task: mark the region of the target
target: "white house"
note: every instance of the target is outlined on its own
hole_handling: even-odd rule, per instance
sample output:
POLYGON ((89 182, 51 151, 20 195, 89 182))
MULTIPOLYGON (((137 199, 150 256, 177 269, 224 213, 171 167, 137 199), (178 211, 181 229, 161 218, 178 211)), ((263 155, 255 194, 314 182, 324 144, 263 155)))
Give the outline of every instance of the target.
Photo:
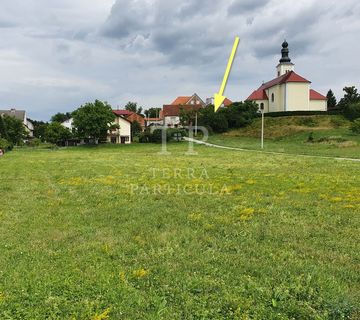
POLYGON ((71 131, 72 131, 74 127, 73 126, 73 118, 71 118, 67 120, 62 123, 62 127, 63 126, 71 131))
POLYGON ((116 109, 112 112, 116 115, 116 118, 114 124, 118 125, 121 128, 109 132, 108 137, 108 142, 116 144, 130 144, 132 139, 131 138, 131 121, 121 116, 116 113, 116 109))
POLYGON ((17 110, 14 108, 9 109, 11 110, 0 110, 0 116, 5 115, 7 115, 18 119, 22 121, 24 125, 26 131, 28 135, 28 137, 33 137, 34 135, 34 127, 31 121, 30 122, 26 115, 26 111, 22 110, 17 110))
POLYGON ((263 108, 265 112, 298 111, 327 111, 327 98, 310 87, 311 82, 299 75, 294 70, 294 65, 289 57, 288 43, 285 41, 282 45, 282 56, 277 67, 277 77, 274 79, 263 84, 248 97, 247 100, 256 102, 259 107, 263 108))
MULTIPOLYGON (((130 144, 131 142, 131 122, 123 117, 117 114, 115 109, 114 111, 113 111, 116 117, 114 122, 113 124, 119 125, 119 129, 116 129, 108 132, 107 140, 109 143, 120 144, 130 144)), ((62 123, 62 127, 63 126, 71 131, 73 131, 74 127, 73 122, 73 118, 72 118, 62 123)))

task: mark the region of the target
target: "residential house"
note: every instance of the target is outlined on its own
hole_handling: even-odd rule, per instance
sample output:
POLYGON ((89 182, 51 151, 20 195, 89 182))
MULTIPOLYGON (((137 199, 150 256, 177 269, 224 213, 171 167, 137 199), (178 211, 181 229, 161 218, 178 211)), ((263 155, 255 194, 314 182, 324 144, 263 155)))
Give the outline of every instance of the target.
POLYGON ((114 114, 115 114, 118 116, 120 116, 126 119, 132 123, 135 121, 137 121, 143 129, 144 129, 146 125, 144 117, 134 112, 126 110, 113 110, 114 114))
POLYGON ((132 122, 127 118, 117 113, 118 110, 113 110, 114 115, 115 114, 116 118, 114 124, 118 125, 119 129, 114 130, 108 133, 108 142, 116 144, 131 144, 131 124, 132 122))
POLYGON ((0 116, 7 115, 15 118, 21 120, 27 133, 28 137, 32 138, 34 135, 34 126, 31 121, 27 118, 26 113, 26 111, 22 110, 17 110, 14 108, 13 108, 9 110, 0 110, 0 116))
POLYGON ((256 102, 258 106, 266 112, 299 111, 327 111, 327 98, 318 92, 310 88, 311 82, 298 74, 294 70, 294 65, 291 61, 289 54, 288 43, 284 41, 281 52, 282 56, 277 67, 277 77, 269 82, 264 83, 247 98, 247 100, 256 102))
POLYGON ((63 126, 71 131, 73 131, 74 126, 73 125, 73 118, 71 118, 67 120, 62 123, 63 126))
POLYGON ((180 116, 182 110, 187 111, 193 111, 191 110, 197 111, 206 106, 205 102, 195 93, 194 95, 190 96, 182 96, 177 98, 169 105, 164 105, 161 115, 162 115, 164 125, 170 127, 176 127, 180 125, 180 116))
MULTIPOLYGON (((119 114, 118 110, 112 110, 115 115, 115 120, 113 123, 114 125, 118 125, 119 129, 112 130, 108 132, 107 138, 107 142, 117 144, 130 144, 131 142, 131 121, 119 114)), ((62 123, 63 126, 71 131, 74 131, 73 118, 71 118, 62 123)))
MULTIPOLYGON (((234 103, 229 99, 227 98, 226 97, 223 103, 220 107, 227 107, 231 105, 232 104, 234 103)), ((214 105, 214 97, 210 97, 212 98, 208 98, 206 99, 206 103, 207 107, 209 105, 214 105)))

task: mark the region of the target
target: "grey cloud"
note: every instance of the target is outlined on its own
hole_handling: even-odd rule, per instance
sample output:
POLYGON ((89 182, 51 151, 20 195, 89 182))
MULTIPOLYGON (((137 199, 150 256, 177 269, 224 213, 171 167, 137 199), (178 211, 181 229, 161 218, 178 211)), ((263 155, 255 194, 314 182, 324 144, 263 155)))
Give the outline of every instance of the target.
POLYGON ((134 100, 147 107, 161 105, 172 100, 174 96, 198 92, 204 99, 218 90, 235 35, 239 35, 242 39, 228 86, 227 93, 232 100, 243 100, 263 80, 267 80, 274 76, 274 68, 280 57, 281 44, 285 37, 290 45, 290 54, 300 73, 314 82, 315 89, 332 88, 338 95, 346 83, 358 83, 359 68, 357 53, 360 48, 356 40, 360 30, 359 18, 360 6, 358 0, 330 1, 305 0, 301 1, 283 0, 238 1, 218 0, 92 0, 90 6, 88 1, 52 0, 3 0, 0 15, 0 67, 2 74, 0 81, 0 106, 20 106, 27 109, 32 118, 46 119, 58 111, 68 111, 87 101, 97 98, 107 100, 115 106, 122 106, 125 101, 134 100))
MULTIPOLYGON (((157 0, 153 1, 151 6, 146 0, 134 1, 127 5, 124 0, 118 0, 114 5, 110 15, 105 24, 101 30, 101 34, 106 37, 114 38, 123 43, 123 47, 131 50, 134 39, 139 35, 147 39, 148 47, 143 49, 145 50, 150 48, 156 52, 159 52, 168 58, 169 62, 175 64, 205 64, 212 61, 211 53, 223 46, 227 35, 220 37, 217 31, 217 20, 222 18, 216 16, 217 12, 216 8, 221 5, 221 2, 213 0, 206 0, 194 1, 190 0, 184 1, 177 0, 171 3, 171 7, 165 0, 157 0), (212 49, 208 49, 210 44, 212 49)), ((139 50, 138 45, 135 49, 139 50)))
POLYGON ((271 1, 269 0, 256 0, 258 1, 250 0, 236 0, 229 6, 228 10, 228 14, 231 15, 236 15, 243 14, 255 11, 255 10, 265 6, 271 1))

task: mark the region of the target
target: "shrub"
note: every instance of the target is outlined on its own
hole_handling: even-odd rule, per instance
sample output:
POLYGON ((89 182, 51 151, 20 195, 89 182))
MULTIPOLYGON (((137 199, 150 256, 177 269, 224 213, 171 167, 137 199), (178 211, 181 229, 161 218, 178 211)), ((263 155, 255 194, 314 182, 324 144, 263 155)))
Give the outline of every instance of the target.
POLYGON ((320 115, 337 115, 342 113, 342 111, 340 110, 331 110, 327 111, 291 111, 273 112, 267 113, 266 112, 265 117, 274 117, 295 116, 301 116, 320 115))
POLYGON ((339 128, 345 126, 347 122, 346 121, 343 117, 337 116, 336 117, 332 117, 330 121, 330 124, 335 128, 339 128))
POLYGON ((0 139, 0 149, 7 151, 12 149, 13 147, 13 146, 8 140, 1 138, 0 139))
MULTIPOLYGON (((150 142, 156 143, 160 143, 162 142, 163 130, 161 129, 156 129, 150 136, 150 142)), ((167 130, 166 132, 166 141, 169 141, 171 137, 171 135, 167 130)))
POLYGON ((42 141, 38 138, 34 138, 34 139, 28 141, 27 144, 28 146, 33 147, 37 147, 41 145, 42 141))
POLYGON ((344 109, 344 116, 350 120, 354 120, 360 118, 360 103, 354 103, 347 105, 344 109))
POLYGON ((310 132, 310 133, 307 140, 308 143, 313 143, 314 141, 313 132, 310 132))
POLYGON ((360 134, 360 118, 356 119, 352 124, 351 127, 351 131, 356 134, 360 134))

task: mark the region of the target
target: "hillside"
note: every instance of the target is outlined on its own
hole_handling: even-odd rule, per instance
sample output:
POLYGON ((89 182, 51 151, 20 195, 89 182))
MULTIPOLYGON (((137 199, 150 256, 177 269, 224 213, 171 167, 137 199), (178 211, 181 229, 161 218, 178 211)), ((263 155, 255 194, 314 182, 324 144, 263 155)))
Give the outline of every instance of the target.
MULTIPOLYGON (((299 116, 272 118, 265 117, 265 150, 269 151, 296 154, 305 154, 326 156, 343 157, 360 158, 360 136, 352 133, 349 128, 351 123, 341 116, 336 115, 316 116, 299 116)), ((258 150, 260 149, 261 126, 261 119, 256 119, 252 124, 245 128, 230 131, 226 133, 213 135, 209 137, 209 142, 219 145, 258 150)))
MULTIPOLYGON (((325 116, 321 115, 315 116, 289 116, 276 118, 268 117, 265 118, 265 124, 266 128, 265 133, 265 138, 279 138, 294 135, 299 133, 342 129, 348 129, 350 125, 349 121, 343 117, 337 115, 333 116, 329 115, 325 116)), ((231 136, 258 137, 261 126, 261 118, 254 121, 250 126, 224 134, 224 136, 231 136)))

